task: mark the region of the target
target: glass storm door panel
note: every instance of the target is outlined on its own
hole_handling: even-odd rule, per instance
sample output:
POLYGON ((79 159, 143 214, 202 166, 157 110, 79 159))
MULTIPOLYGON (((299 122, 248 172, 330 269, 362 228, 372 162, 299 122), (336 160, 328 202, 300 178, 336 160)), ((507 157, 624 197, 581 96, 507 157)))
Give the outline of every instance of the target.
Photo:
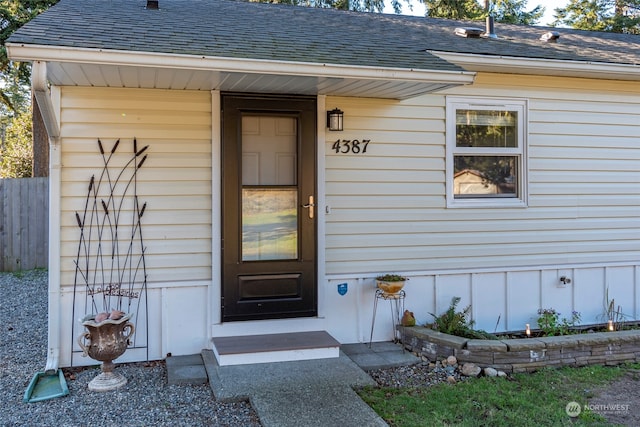
POLYGON ((227 321, 316 316, 317 312, 316 298, 316 228, 314 214, 316 153, 315 130, 315 98, 290 98, 232 95, 223 95, 223 229, 222 320, 227 321))
POLYGON ((297 168, 296 119, 290 117, 244 115, 242 119, 242 245, 242 261, 266 261, 298 258, 297 178, 296 174, 297 168))

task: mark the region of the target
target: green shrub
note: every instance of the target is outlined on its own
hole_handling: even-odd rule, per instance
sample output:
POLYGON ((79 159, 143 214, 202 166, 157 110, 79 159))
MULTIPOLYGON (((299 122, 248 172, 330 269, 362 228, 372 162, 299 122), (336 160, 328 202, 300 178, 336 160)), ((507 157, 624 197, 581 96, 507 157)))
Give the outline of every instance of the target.
POLYGON ((466 307, 461 311, 456 311, 456 308, 461 299, 460 297, 453 297, 449 307, 444 313, 439 316, 429 313, 434 319, 434 322, 430 325, 432 329, 440 332, 472 339, 498 339, 496 336, 485 331, 473 329, 474 321, 470 319, 469 313, 471 309, 470 305, 466 307))
POLYGON ((545 336, 552 336, 565 335, 573 333, 571 329, 579 324, 581 319, 580 313, 576 311, 572 312, 571 319, 564 318, 560 319, 560 313, 552 308, 547 309, 539 309, 538 312, 539 316, 537 320, 538 326, 544 333, 545 336))

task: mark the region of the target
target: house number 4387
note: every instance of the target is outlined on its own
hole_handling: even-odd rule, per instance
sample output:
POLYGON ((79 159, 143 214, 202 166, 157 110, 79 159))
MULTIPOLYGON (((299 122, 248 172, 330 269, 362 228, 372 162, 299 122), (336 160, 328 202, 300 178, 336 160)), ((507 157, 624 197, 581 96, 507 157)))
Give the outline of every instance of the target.
POLYGON ((349 153, 356 154, 362 154, 366 153, 368 144, 371 142, 367 139, 359 140, 358 139, 350 140, 339 139, 333 143, 332 149, 337 153, 345 154, 349 153))

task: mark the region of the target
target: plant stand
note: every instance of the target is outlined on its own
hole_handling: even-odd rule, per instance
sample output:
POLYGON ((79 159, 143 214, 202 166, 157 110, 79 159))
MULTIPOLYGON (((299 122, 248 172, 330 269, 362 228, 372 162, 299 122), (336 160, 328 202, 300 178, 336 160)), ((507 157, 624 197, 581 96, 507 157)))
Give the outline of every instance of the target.
POLYGON ((374 303, 372 321, 369 344, 369 348, 371 348, 378 303, 381 300, 389 301, 390 305, 392 321, 394 342, 401 342, 403 351, 404 353, 404 329, 399 334, 399 338, 397 328, 400 323, 400 317, 404 310, 404 302, 406 295, 404 289, 392 294, 383 292, 381 289, 377 289, 374 296, 374 303))

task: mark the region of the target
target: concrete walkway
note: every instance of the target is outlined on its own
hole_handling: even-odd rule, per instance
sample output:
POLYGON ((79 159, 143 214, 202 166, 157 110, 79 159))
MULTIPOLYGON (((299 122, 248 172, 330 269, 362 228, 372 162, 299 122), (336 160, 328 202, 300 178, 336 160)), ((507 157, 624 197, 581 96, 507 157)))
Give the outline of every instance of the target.
POLYGON ((363 369, 374 369, 415 363, 420 360, 408 352, 403 352, 400 346, 392 343, 374 343, 370 350, 366 344, 342 345, 339 358, 229 366, 218 366, 212 351, 204 349, 201 355, 172 357, 167 359, 168 383, 202 382, 208 380, 216 399, 224 401, 249 400, 265 427, 285 427, 340 426, 344 427, 383 426, 388 425, 355 393, 354 388, 377 384, 363 369))

